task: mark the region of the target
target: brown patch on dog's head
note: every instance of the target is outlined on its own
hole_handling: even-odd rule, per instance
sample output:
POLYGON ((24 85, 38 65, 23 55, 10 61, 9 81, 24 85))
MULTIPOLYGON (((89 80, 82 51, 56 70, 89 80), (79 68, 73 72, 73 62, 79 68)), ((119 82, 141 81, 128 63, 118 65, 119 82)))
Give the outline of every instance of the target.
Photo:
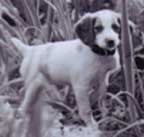
POLYGON ((89 12, 88 14, 84 15, 78 22, 77 24, 76 22, 75 29, 75 30, 77 34, 81 41, 85 43, 87 45, 93 45, 94 41, 94 33, 93 29, 94 30, 93 28, 94 20, 89 12))

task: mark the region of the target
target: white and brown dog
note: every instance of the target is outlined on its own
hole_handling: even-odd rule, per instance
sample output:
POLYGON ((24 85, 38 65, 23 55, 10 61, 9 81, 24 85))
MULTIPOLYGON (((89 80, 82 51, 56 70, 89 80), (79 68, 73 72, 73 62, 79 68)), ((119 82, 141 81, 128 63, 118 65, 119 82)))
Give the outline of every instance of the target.
POLYGON ((29 46, 23 43, 19 40, 15 38, 12 38, 12 41, 23 57, 23 60, 20 68, 20 72, 25 82, 26 91, 25 96, 20 108, 23 113, 27 113, 30 107, 34 97, 40 91, 39 89, 43 87, 48 87, 48 85, 52 83, 56 84, 67 84, 71 85, 75 95, 78 107, 80 118, 84 120, 86 124, 91 123, 91 119, 92 115, 91 109, 89 101, 88 92, 93 86, 93 85, 98 84, 97 92, 103 93, 108 83, 108 78, 110 73, 120 68, 118 48, 120 44, 120 15, 114 11, 108 10, 103 10, 93 13, 88 13, 81 18, 75 26, 75 30, 79 38, 75 40, 51 43, 50 42, 42 45, 34 46, 29 46))

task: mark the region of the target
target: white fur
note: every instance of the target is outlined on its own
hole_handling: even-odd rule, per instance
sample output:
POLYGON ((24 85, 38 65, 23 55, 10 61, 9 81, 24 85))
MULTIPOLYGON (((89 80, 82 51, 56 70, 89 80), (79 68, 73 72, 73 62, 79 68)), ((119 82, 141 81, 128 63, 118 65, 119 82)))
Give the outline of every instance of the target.
MULTIPOLYGON (((31 102, 38 92, 40 92, 39 87, 47 87, 48 89, 50 83, 59 84, 67 84, 71 85, 74 91, 79 111, 80 116, 86 123, 90 123, 92 115, 88 96, 88 92, 92 87, 94 85, 98 83, 99 85, 97 92, 102 93, 101 89, 106 88, 106 75, 108 75, 108 72, 120 67, 119 62, 119 54, 117 50, 115 54, 111 56, 101 56, 96 54, 86 45, 79 39, 67 41, 62 42, 48 43, 42 45, 31 47, 25 45, 19 40, 15 38, 12 38, 12 41, 17 49, 18 49, 23 56, 23 59, 20 70, 22 76, 25 82, 26 91, 24 99, 20 107, 23 112, 27 114, 27 112, 31 106, 31 102)), ((100 44, 105 47, 103 43, 104 39, 107 35, 115 40, 117 45, 120 41, 117 36, 110 28, 110 24, 115 17, 114 14, 106 13, 108 14, 99 14, 92 14, 92 16, 96 16, 96 15, 100 17, 101 21, 104 25, 106 27, 104 32, 97 38, 100 44)))

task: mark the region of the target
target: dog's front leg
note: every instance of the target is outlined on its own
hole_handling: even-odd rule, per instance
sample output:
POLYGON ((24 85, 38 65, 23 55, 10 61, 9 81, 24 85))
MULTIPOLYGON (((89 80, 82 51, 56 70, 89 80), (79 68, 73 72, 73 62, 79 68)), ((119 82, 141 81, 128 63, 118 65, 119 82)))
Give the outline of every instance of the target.
POLYGON ((89 89, 89 85, 87 84, 82 84, 80 83, 78 84, 79 83, 73 85, 73 89, 75 94, 76 100, 78 107, 78 109, 80 117, 85 123, 85 124, 89 125, 87 124, 91 124, 92 120, 92 113, 90 105, 89 97, 88 93, 89 89))
POLYGON ((104 80, 102 77, 101 82, 101 83, 98 90, 99 95, 98 104, 99 102, 99 107, 101 110, 101 102, 103 99, 104 97, 105 99, 107 88, 105 81, 105 77, 104 80))
POLYGON ((92 107, 94 105, 96 105, 97 100, 99 105, 101 101, 101 98, 102 100, 105 95, 107 90, 107 88, 104 77, 101 77, 100 79, 99 77, 99 81, 97 78, 97 83, 96 87, 94 91, 90 96, 91 103, 92 107))

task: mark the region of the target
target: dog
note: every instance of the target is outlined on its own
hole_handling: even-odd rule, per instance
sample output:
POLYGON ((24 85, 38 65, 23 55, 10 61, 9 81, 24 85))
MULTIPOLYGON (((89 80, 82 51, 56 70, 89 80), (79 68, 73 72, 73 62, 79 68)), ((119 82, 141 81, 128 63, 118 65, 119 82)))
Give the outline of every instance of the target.
POLYGON ((109 78, 110 74, 121 68, 120 67, 120 61, 119 56, 118 47, 121 43, 120 35, 121 27, 120 23, 121 19, 120 14, 115 12, 111 10, 106 10, 101 10, 94 13, 88 13, 83 16, 75 25, 75 30, 77 34, 78 38, 74 40, 65 41, 57 42, 49 42, 45 44, 36 46, 29 46, 25 44, 16 38, 11 38, 12 42, 21 54, 23 56, 23 60, 20 68, 20 72, 23 79, 24 79, 26 91, 24 99, 20 107, 20 109, 24 114, 28 113, 34 98, 40 92, 42 88, 48 88, 52 83, 56 85, 64 85, 68 84, 72 87, 76 100, 80 117, 87 125, 92 123, 92 113, 89 98, 88 92, 96 83, 98 86, 96 92, 103 95, 109 82, 109 78))

